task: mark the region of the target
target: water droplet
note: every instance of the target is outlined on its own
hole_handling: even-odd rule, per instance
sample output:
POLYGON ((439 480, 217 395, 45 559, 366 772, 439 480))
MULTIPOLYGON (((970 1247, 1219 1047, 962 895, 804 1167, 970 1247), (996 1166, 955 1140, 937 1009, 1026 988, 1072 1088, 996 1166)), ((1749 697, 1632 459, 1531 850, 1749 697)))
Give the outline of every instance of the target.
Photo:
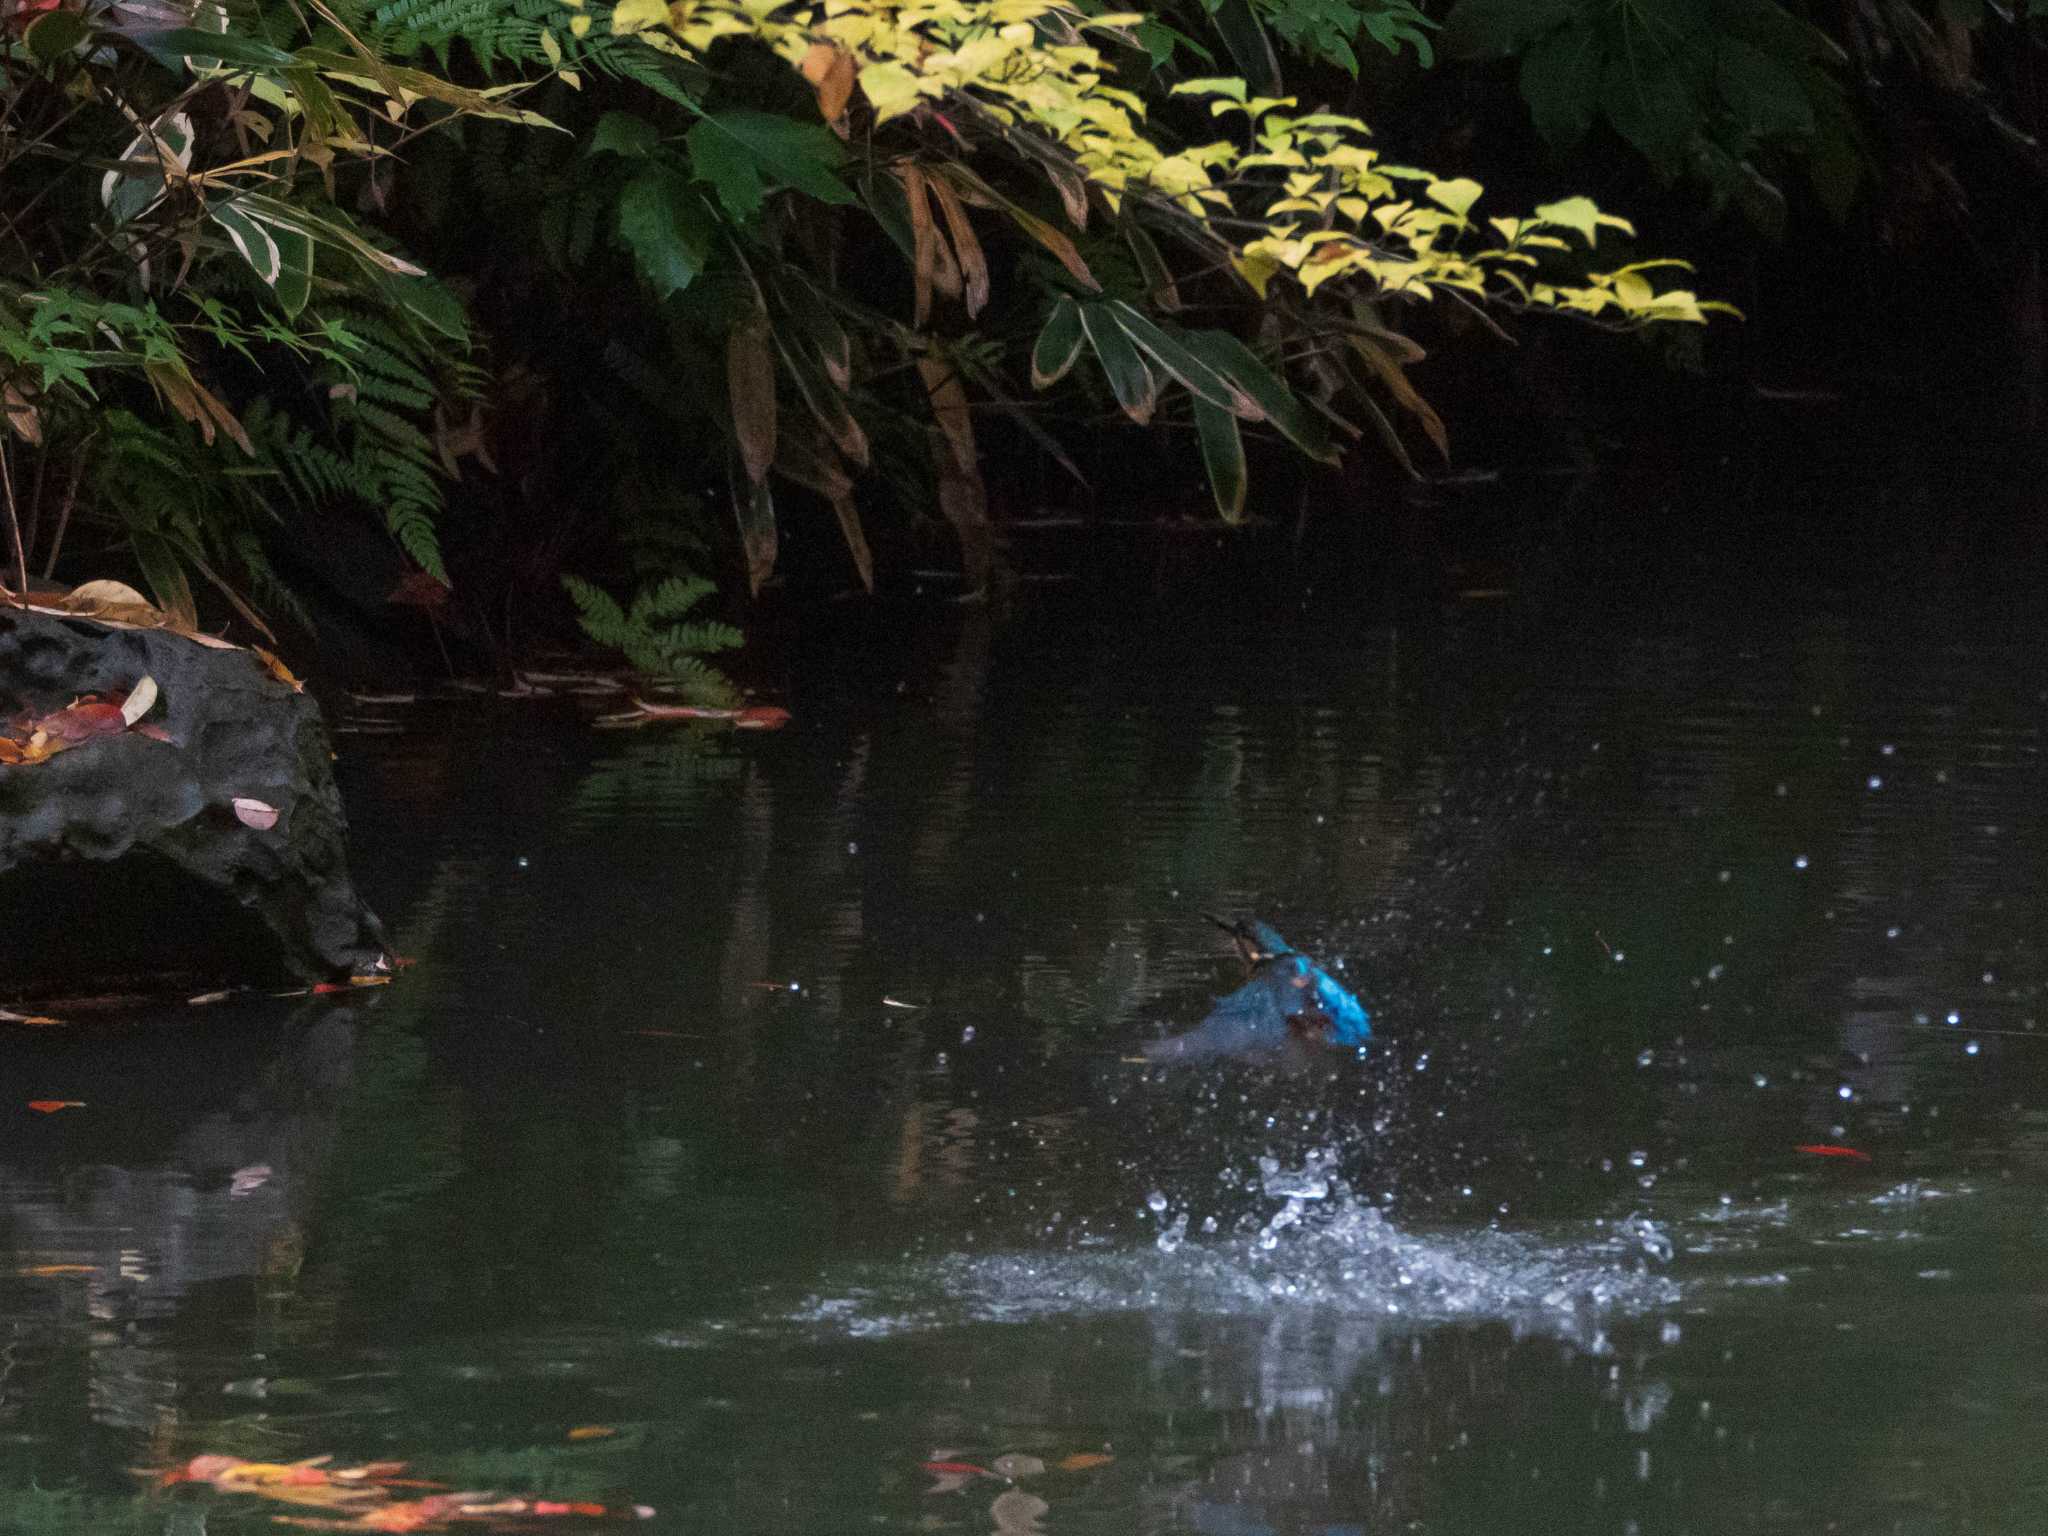
POLYGON ((1894 745, 1890 743, 1881 744, 1880 751, 1882 756, 1889 757, 1894 755, 1896 749, 1894 745))
POLYGON ((1718 981, 1726 974, 1726 964, 1717 963, 1709 967, 1706 978, 1711 981, 1718 981))
POLYGON ((1623 962, 1626 957, 1624 952, 1620 950, 1616 950, 1613 954, 1613 961, 1618 964, 1623 962))
POLYGON ((1768 1079, 1766 1075, 1760 1072, 1753 1074, 1752 1078, 1753 1086, 1760 1090, 1768 1087, 1768 1079))
POLYGON ((1804 854, 1797 855, 1793 861, 1795 869, 1804 870, 1809 867, 1809 860, 1808 856, 1804 854))
POLYGON ((1956 1026, 1960 1024, 1960 1013, 1957 1011, 1950 1011, 1946 1016, 1946 1023, 1951 1026, 1956 1026))
POLYGON ((1154 1215, 1163 1214, 1168 1206, 1168 1201, 1163 1192, 1155 1190, 1148 1195, 1146 1202, 1147 1207, 1154 1215))
POLYGON ((1636 1063, 1639 1068, 1649 1068, 1655 1061, 1654 1051, 1646 1048, 1637 1054, 1636 1063))
POLYGON ((1881 776, 1872 773, 1867 780, 1867 788, 1874 791, 1882 788, 1883 782, 1881 776))
POLYGON ((1632 1150, 1627 1158, 1631 1167, 1640 1169, 1646 1166, 1647 1160, 1647 1153, 1642 1150, 1632 1150))
POLYGON ((1838 1097, 1844 1100, 1848 1100, 1853 1098, 1854 1091, 1852 1086, 1848 1084, 1838 1085, 1837 1092, 1838 1097))
POLYGON ((970 1043, 976 1038, 976 1028, 972 1024, 964 1027, 961 1036, 962 1045, 970 1043))
POLYGON ((1894 925, 1887 928, 1886 933, 1887 939, 1895 939, 1900 936, 1901 930, 1898 926, 1894 925))
POLYGON ((523 869, 529 867, 529 858, 526 856, 519 856, 516 860, 516 867, 523 869))
POLYGON ((1979 1054, 1980 1050, 1979 1042, 1975 1040, 1970 1040, 1965 1044, 1964 1049, 1965 1054, 1971 1056, 1975 1056, 1979 1054))
POLYGON ((1786 797, 1789 792, 1788 787, 1785 783, 1781 782, 1776 784, 1774 792, 1777 797, 1782 798, 1786 797))
POLYGON ((1718 872, 1717 880, 1721 883, 1728 883, 1732 878, 1732 871, 1725 869, 1718 872))
POLYGON ((859 846, 857 841, 849 841, 846 846, 846 852, 850 855, 857 855, 859 851, 859 846))

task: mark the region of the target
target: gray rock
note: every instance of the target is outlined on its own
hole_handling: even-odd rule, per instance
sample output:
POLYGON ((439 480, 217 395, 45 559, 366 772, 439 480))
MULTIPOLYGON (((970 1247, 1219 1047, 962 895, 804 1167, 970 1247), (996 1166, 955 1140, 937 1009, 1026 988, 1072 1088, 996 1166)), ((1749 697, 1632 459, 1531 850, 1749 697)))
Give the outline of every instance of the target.
MULTIPOLYGON (((29 912, 44 887, 80 889, 77 861, 120 865, 84 882, 89 907, 81 921, 96 922, 97 892, 134 932, 136 890, 177 903, 178 879, 126 878, 131 865, 167 864, 181 874, 196 906, 251 912, 276 937, 276 956, 249 956, 251 973, 282 968, 306 980, 388 967, 385 934, 351 884, 345 861, 346 821, 330 769, 329 740, 314 699, 277 680, 250 651, 211 648, 169 631, 116 628, 87 619, 0 606, 0 717, 60 710, 81 694, 126 692, 146 675, 156 680, 160 698, 143 723, 160 727, 167 742, 132 731, 95 738, 38 764, 0 767, 0 914, 0 981, 21 980, 47 968, 48 955, 19 953, 6 934, 34 931, 12 915, 29 912), (268 830, 245 825, 234 810, 237 797, 263 802, 279 813, 268 830)), ((164 910, 163 927, 174 932, 180 912, 164 910)))

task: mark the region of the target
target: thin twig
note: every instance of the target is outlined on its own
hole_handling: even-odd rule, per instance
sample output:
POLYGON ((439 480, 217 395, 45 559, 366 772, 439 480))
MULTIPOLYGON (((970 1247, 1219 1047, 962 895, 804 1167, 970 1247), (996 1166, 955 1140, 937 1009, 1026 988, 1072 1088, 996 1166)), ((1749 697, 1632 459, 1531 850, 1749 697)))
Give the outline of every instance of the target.
POLYGON ((0 491, 4 491, 4 497, 15 557, 19 585, 15 594, 17 605, 24 608, 28 607, 28 579, 26 559, 16 507, 11 474, 11 444, 0 438, 0 491))
POLYGON ((81 445, 73 462, 58 520, 51 540, 42 574, 44 580, 51 580, 59 556, 91 446, 98 434, 96 428, 81 445))

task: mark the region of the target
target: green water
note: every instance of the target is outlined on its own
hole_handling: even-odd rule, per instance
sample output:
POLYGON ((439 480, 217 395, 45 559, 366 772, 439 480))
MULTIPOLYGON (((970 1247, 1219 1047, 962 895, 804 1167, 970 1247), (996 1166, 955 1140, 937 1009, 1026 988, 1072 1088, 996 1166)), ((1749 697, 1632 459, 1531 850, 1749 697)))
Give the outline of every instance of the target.
POLYGON ((180 1011, 134 1028, 0 1040, 9 1097, 85 1100, 55 1115, 15 1111, 0 1150, 0 1531, 256 1531, 285 1510, 242 1495, 145 1495, 133 1471, 194 1457, 405 1459, 424 1480, 653 1506, 649 1532, 1635 1533, 2036 1533, 2048 1528, 2048 1045, 2042 1011, 2044 799, 2040 638, 1966 619, 1812 618, 1762 607, 1733 616, 1524 628, 1488 610, 1420 630, 1124 637, 982 621, 794 670, 792 728, 767 737, 587 732, 561 706, 427 702, 402 734, 339 737, 361 881, 415 966, 382 992, 180 1011), (1358 985, 1381 1037, 1367 1058, 1154 1073, 1125 1060, 1233 984, 1232 961, 1200 911, 1260 914, 1358 985), (1003 1459, 1014 1477, 933 1475, 922 1463, 1003 1459))

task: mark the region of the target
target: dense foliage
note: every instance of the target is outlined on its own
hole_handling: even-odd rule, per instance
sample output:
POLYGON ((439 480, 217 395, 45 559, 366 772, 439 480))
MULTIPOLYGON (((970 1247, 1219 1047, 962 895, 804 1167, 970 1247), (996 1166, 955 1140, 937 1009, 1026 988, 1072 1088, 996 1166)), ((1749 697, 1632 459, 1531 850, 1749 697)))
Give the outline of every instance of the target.
POLYGON ((1630 225, 1575 194, 1514 214, 1483 208, 1477 180, 1405 166, 1351 109, 1362 99, 1413 112, 1454 58, 1480 83, 1504 60, 1537 135, 1591 167, 1625 147, 1656 173, 1779 227, 1792 168, 1841 216, 1886 163, 1871 142, 1872 86, 1911 66, 1944 83, 2039 176, 2038 151, 1971 74, 1973 41, 2009 36, 2031 62, 2037 22, 1970 2, 1809 15, 1797 0, 1462 0, 1442 11, 1401 0, 1174 0, 1148 16, 1038 0, 329 0, 29 0, 0 31, 7 94, 0 126, 0 355, 9 571, 21 580, 121 548, 167 607, 191 617, 191 577, 209 578, 247 616, 289 597, 270 572, 280 512, 297 505, 302 529, 367 508, 410 559, 412 598, 446 580, 445 540, 499 615, 570 567, 646 584, 715 568, 732 533, 753 588, 772 575, 786 533, 836 525, 848 572, 873 585, 872 536, 914 545, 927 521, 950 528, 972 588, 998 566, 1002 498, 983 471, 991 453, 1086 479, 1096 461, 1089 425, 1116 418, 1190 434, 1223 519, 1243 516, 1261 437, 1327 462, 1362 436, 1407 464, 1414 434, 1444 451, 1448 433, 1412 378, 1417 314, 1555 309, 1604 326, 1700 320, 1707 311, 1669 262, 1636 257, 1630 225))

